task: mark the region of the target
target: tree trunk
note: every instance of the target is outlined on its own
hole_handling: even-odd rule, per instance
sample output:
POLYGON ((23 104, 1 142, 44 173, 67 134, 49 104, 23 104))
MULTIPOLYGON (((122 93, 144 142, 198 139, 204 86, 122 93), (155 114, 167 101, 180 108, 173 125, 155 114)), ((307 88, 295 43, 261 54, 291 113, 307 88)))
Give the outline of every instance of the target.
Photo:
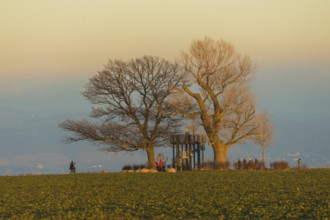
POLYGON ((155 169, 156 165, 155 167, 155 161, 154 150, 154 146, 150 146, 145 150, 147 151, 148 161, 148 168, 153 169, 155 169))
POLYGON ((263 145, 261 146, 262 150, 262 169, 265 169, 265 151, 264 153, 265 149, 265 146, 263 145))
POLYGON ((227 157, 228 147, 225 145, 218 143, 214 143, 212 146, 214 154, 214 168, 217 169, 227 169, 228 167, 227 157))

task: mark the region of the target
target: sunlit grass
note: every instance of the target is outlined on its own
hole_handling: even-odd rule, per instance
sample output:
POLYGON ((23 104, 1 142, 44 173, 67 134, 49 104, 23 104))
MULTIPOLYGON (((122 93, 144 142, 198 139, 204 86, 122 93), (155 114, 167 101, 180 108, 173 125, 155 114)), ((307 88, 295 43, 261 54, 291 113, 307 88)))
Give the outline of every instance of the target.
POLYGON ((200 171, 169 173, 117 173, 60 175, 0 177, 0 218, 23 219, 133 219, 161 219, 190 218, 198 219, 223 218, 260 218, 264 219, 271 218, 319 218, 324 219, 330 217, 330 169, 319 169, 315 170, 280 172, 271 171, 259 172, 229 171, 225 172, 213 171, 200 171))

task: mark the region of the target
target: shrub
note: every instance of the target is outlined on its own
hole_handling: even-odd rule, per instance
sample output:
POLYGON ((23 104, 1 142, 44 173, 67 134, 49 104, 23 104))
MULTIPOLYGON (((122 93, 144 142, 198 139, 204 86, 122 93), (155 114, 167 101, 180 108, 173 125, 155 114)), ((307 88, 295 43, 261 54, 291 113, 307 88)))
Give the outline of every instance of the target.
POLYGON ((204 170, 205 169, 209 170, 214 168, 214 164, 213 161, 208 160, 208 161, 205 162, 201 164, 201 166, 204 170))
POLYGON ((132 170, 132 166, 130 165, 124 165, 122 169, 124 171, 128 170, 132 170))
POLYGON ((276 170, 289 170, 290 168, 289 163, 286 161, 275 161, 272 163, 270 163, 270 168, 276 170))
POLYGON ((233 169, 238 170, 264 170, 265 166, 263 161, 261 161, 253 160, 248 162, 244 165, 242 161, 240 163, 238 162, 234 162, 233 167, 233 169))
POLYGON ((143 164, 141 165, 134 165, 132 166, 134 171, 139 170, 147 167, 143 164))
POLYGON ((202 166, 205 169, 212 169, 223 170, 227 170, 229 168, 230 164, 230 162, 228 161, 215 164, 213 161, 207 161, 203 163, 202 166))

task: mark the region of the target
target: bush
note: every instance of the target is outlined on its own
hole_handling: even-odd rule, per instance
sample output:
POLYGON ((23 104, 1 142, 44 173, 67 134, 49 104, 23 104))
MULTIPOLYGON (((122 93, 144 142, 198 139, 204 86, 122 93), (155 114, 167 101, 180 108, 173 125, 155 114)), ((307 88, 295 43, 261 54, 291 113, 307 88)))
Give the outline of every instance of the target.
POLYGON ((264 162, 262 161, 254 160, 250 161, 252 160, 248 161, 245 165, 241 160, 240 164, 239 162, 234 162, 233 167, 233 169, 238 170, 264 170, 265 168, 264 162))
POLYGON ((143 164, 141 165, 133 165, 133 169, 134 171, 139 170, 147 167, 143 164))
POLYGON ((289 163, 286 161, 275 161, 272 163, 270 163, 270 168, 276 170, 289 170, 290 168, 289 163))
POLYGON ((124 165, 122 169, 124 171, 128 170, 132 170, 132 166, 130 165, 124 165))
POLYGON ((213 161, 207 161, 203 163, 202 166, 205 169, 212 169, 223 170, 227 170, 229 168, 230 164, 230 162, 228 161, 220 163, 215 164, 213 161))
POLYGON ((205 169, 209 170, 214 168, 213 163, 214 165, 213 161, 208 160, 208 161, 205 162, 201 164, 201 166, 204 170, 205 169))

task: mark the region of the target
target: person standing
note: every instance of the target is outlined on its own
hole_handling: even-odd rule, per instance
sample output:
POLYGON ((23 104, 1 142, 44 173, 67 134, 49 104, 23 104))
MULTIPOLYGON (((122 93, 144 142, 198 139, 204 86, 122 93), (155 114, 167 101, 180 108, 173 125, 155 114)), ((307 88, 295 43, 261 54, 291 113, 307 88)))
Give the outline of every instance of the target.
POLYGON ((238 159, 237 165, 237 169, 240 170, 242 169, 242 163, 240 159, 238 159))
POLYGON ((76 171, 75 162, 71 161, 70 164, 70 168, 69 166, 70 172, 70 174, 75 174, 76 171))
POLYGON ((159 165, 159 171, 163 171, 164 163, 160 158, 159 165))

